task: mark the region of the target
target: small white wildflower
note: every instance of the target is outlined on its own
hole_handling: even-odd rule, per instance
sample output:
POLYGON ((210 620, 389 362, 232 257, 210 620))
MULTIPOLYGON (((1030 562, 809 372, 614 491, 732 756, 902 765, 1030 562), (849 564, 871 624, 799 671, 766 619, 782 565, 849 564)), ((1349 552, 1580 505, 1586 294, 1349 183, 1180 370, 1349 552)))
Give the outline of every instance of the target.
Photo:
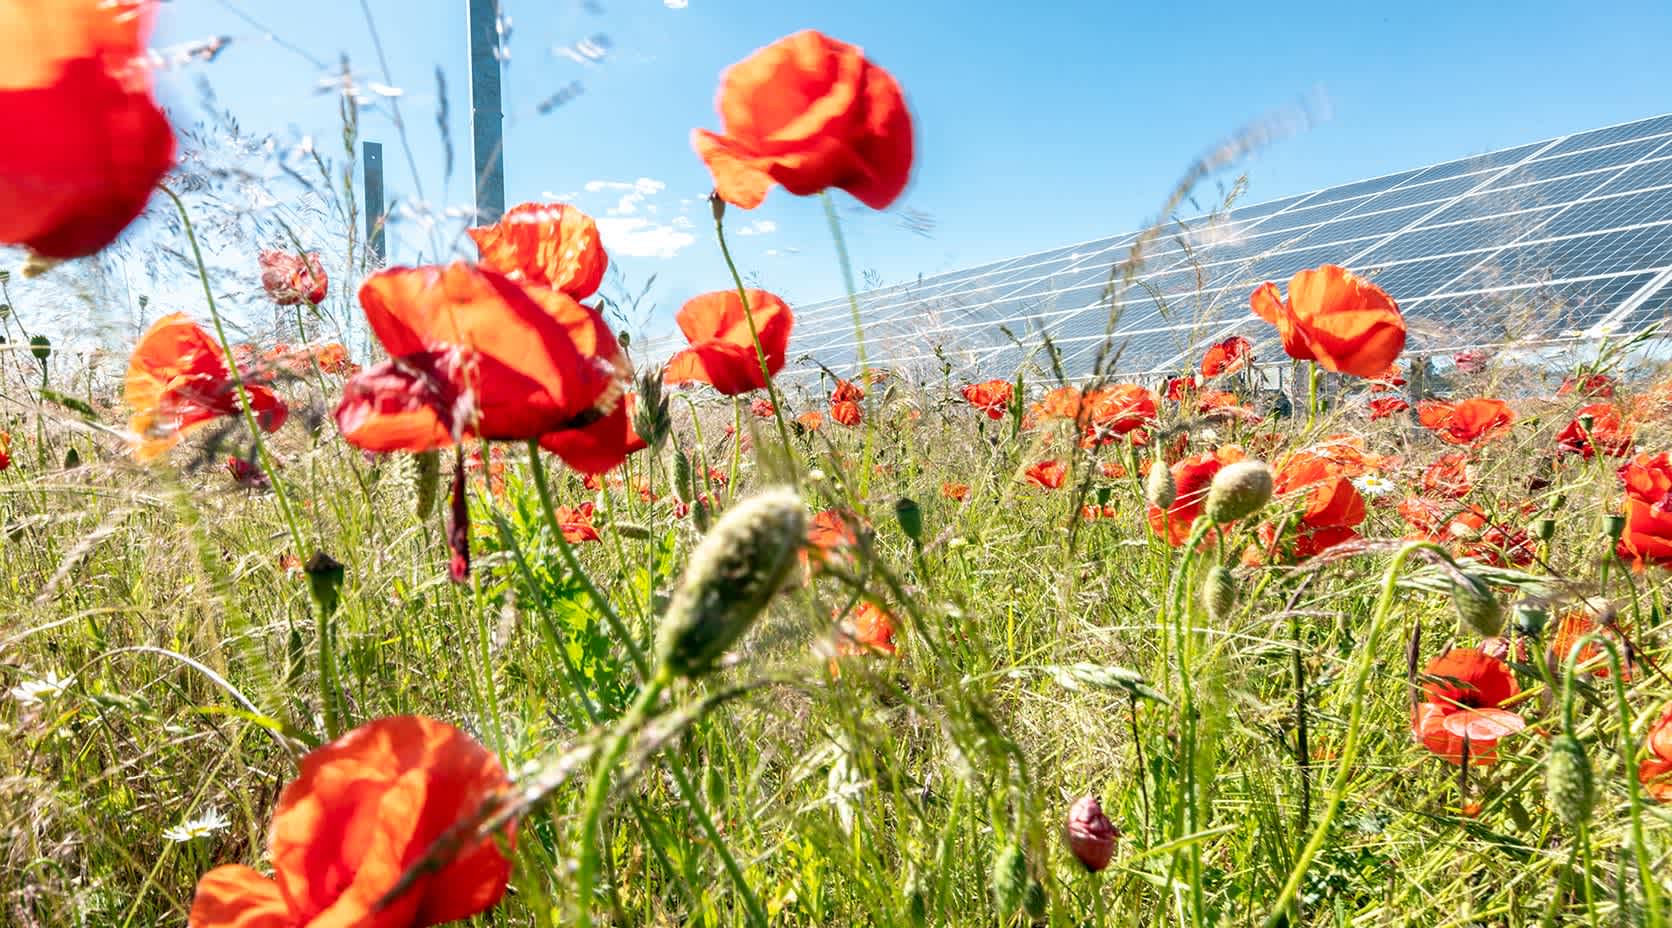
POLYGON ((217 810, 212 808, 195 818, 188 819, 164 831, 162 836, 167 840, 178 843, 183 843, 209 836, 226 828, 230 822, 217 810))
POLYGON ((34 706, 65 693, 75 678, 60 678, 55 672, 49 671, 46 676, 38 680, 26 681, 10 690, 10 696, 24 706, 34 706))
POLYGON ((1365 496, 1380 496, 1393 492, 1397 489, 1395 484, 1390 480, 1374 473, 1361 476, 1352 480, 1353 485, 1365 496))
POLYGON ((819 482, 828 479, 826 474, 821 468, 811 468, 808 473, 808 479, 812 482, 819 482))

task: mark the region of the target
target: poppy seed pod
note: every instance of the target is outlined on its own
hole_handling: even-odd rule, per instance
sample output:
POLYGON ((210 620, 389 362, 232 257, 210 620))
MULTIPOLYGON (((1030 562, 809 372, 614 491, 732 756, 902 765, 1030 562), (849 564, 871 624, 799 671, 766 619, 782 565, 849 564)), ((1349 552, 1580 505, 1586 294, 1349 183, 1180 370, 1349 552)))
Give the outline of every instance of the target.
POLYGON ((1020 909, 1028 888, 1028 873, 1025 855, 1020 843, 1011 842, 999 851, 994 860, 990 878, 990 889, 995 907, 1001 916, 1007 918, 1020 909))
POLYGON ((1497 598, 1485 582, 1471 575, 1465 574, 1453 580, 1452 597, 1462 628, 1484 637, 1493 637, 1501 632, 1504 622, 1504 611, 1497 598))
POLYGON ((1168 510, 1176 500, 1176 484, 1170 468, 1162 458, 1155 458, 1151 463, 1145 486, 1145 497, 1149 505, 1161 510, 1168 510))
POLYGON ((1219 524, 1231 523, 1256 513, 1268 503, 1272 497, 1274 484, 1272 473, 1265 463, 1251 459, 1234 463, 1219 470, 1213 477, 1203 510, 1210 521, 1219 524))
POLYGON ((1545 768, 1548 805, 1559 819, 1570 828, 1575 828, 1588 820, 1596 799, 1594 780, 1588 758, 1581 743, 1570 732, 1563 732, 1552 740, 1545 768))
POLYGON ((1222 565, 1214 565, 1205 574, 1201 591, 1201 600, 1204 608, 1210 619, 1217 623, 1222 622, 1227 618, 1235 605, 1237 592, 1235 579, 1230 570, 1222 565))
POLYGON ((895 502, 895 511, 896 519, 901 529, 914 544, 921 544, 923 527, 921 507, 911 498, 901 497, 895 502))
POLYGON ((50 358, 52 351, 52 347, 49 338, 43 335, 38 335, 30 338, 31 353, 36 360, 44 362, 50 358))
POLYGON ((794 491, 780 487, 768 489, 728 510, 697 547, 664 616, 657 644, 657 658, 663 670, 676 676, 697 677, 709 672, 718 658, 741 637, 784 582, 797 560, 796 556, 807 534, 807 509, 794 491))
POLYGON ((1120 832, 1104 813, 1096 795, 1086 795, 1075 801, 1069 811, 1064 831, 1066 843, 1074 857, 1091 872, 1099 872, 1105 869, 1112 859, 1120 832))
POLYGON ((311 594, 325 619, 331 617, 337 609, 345 574, 343 565, 327 554, 317 550, 304 565, 304 571, 308 579, 311 594))

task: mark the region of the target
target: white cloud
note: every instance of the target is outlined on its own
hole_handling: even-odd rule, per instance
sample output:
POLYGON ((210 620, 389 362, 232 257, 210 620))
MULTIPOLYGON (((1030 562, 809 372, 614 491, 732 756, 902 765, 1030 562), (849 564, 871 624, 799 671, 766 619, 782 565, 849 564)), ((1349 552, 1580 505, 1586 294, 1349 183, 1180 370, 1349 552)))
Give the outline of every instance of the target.
POLYGON ((645 258, 672 258, 695 241, 695 236, 672 226, 658 223, 643 218, 611 216, 596 219, 605 248, 612 253, 645 258))
MULTIPOLYGON (((637 213, 647 198, 657 195, 667 188, 665 182, 651 178, 641 177, 633 181, 589 180, 584 185, 584 190, 589 193, 617 192, 621 194, 615 206, 607 208, 606 213, 612 216, 629 216, 637 213)), ((655 207, 650 207, 649 212, 656 212, 655 207)))
POLYGON ((670 9, 678 10, 687 8, 688 4, 688 0, 663 0, 664 6, 670 9))
POLYGON ((572 192, 555 193, 548 191, 542 191, 541 196, 543 200, 558 202, 572 202, 578 196, 578 192, 570 191, 572 192))
POLYGON ((743 236, 764 235, 775 232, 777 228, 776 223, 770 220, 757 220, 738 229, 738 234, 743 236))

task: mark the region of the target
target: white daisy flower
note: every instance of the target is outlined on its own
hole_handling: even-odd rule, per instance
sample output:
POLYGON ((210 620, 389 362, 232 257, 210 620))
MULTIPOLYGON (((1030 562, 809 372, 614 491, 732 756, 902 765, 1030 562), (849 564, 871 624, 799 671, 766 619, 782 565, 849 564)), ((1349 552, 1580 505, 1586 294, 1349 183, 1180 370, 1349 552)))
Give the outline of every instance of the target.
POLYGON ((1365 496, 1379 496, 1394 492, 1397 488, 1393 481, 1374 473, 1361 476, 1352 480, 1353 485, 1365 496))
POLYGON ((24 682, 9 691, 11 697, 24 706, 36 706, 65 692, 74 681, 74 677, 60 678, 55 672, 49 671, 44 678, 24 682))
POLYGON ((195 818, 188 819, 164 831, 162 836, 167 840, 178 843, 185 843, 200 838, 207 837, 226 828, 230 823, 218 810, 211 808, 195 818))

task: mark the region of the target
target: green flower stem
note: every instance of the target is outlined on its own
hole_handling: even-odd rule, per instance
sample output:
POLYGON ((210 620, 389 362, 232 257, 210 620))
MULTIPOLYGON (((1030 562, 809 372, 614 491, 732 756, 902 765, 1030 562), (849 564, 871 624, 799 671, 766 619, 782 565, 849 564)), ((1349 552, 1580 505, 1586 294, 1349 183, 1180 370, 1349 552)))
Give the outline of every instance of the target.
POLYGON ((860 379, 864 389, 864 403, 865 442, 862 468, 860 474, 860 497, 865 497, 873 469, 875 423, 871 371, 865 344, 861 314, 849 256, 834 201, 829 192, 824 190, 821 195, 841 270, 856 336, 856 352, 861 372, 860 379))
MULTIPOLYGON (((660 674, 653 678, 647 657, 627 630, 623 621, 580 564, 556 520, 553 505, 537 441, 529 441, 530 465, 538 497, 548 527, 554 535, 569 568, 581 582, 585 591, 605 618, 613 633, 621 638, 641 679, 646 680, 645 689, 665 688, 667 682, 657 685, 660 674)), ((766 928, 767 920, 764 909, 706 809, 701 796, 689 779, 680 758, 671 752, 666 758, 682 798, 713 845, 737 891, 744 901, 753 928, 766 928)), ((589 890, 581 899, 583 910, 590 905, 589 890)), ((608 768, 600 763, 599 776, 607 779, 608 768)), ((591 841, 591 832, 583 832, 583 841, 591 841)), ((636 708, 644 702, 642 693, 636 708)))
POLYGON ((800 489, 800 475, 798 463, 784 415, 782 397, 775 384, 748 297, 746 287, 729 249, 724 233, 722 215, 715 215, 715 229, 722 256, 733 280, 743 308, 763 380, 773 407, 775 420, 786 459, 786 465, 791 485, 800 489))
POLYGON ((579 927, 591 927, 591 908, 595 877, 600 857, 598 835, 600 820, 614 772, 634 734, 653 713, 653 709, 672 679, 672 672, 665 667, 648 681, 633 705, 617 724, 607 746, 597 762, 586 796, 580 827, 581 850, 576 875, 579 927))
POLYGON ((1265 923, 1266 928, 1275 928, 1286 921, 1285 912, 1297 893, 1311 862, 1327 839, 1330 828, 1342 802, 1358 751, 1365 706, 1365 688, 1375 663, 1378 641, 1390 615, 1396 598, 1397 582, 1407 560, 1418 550, 1428 550, 1444 555, 1444 550, 1432 542, 1410 542, 1400 548, 1385 574, 1381 593, 1365 640, 1360 646, 1352 674, 1348 698, 1349 719, 1334 778, 1330 786, 1326 803, 1312 835, 1296 860, 1265 923))

